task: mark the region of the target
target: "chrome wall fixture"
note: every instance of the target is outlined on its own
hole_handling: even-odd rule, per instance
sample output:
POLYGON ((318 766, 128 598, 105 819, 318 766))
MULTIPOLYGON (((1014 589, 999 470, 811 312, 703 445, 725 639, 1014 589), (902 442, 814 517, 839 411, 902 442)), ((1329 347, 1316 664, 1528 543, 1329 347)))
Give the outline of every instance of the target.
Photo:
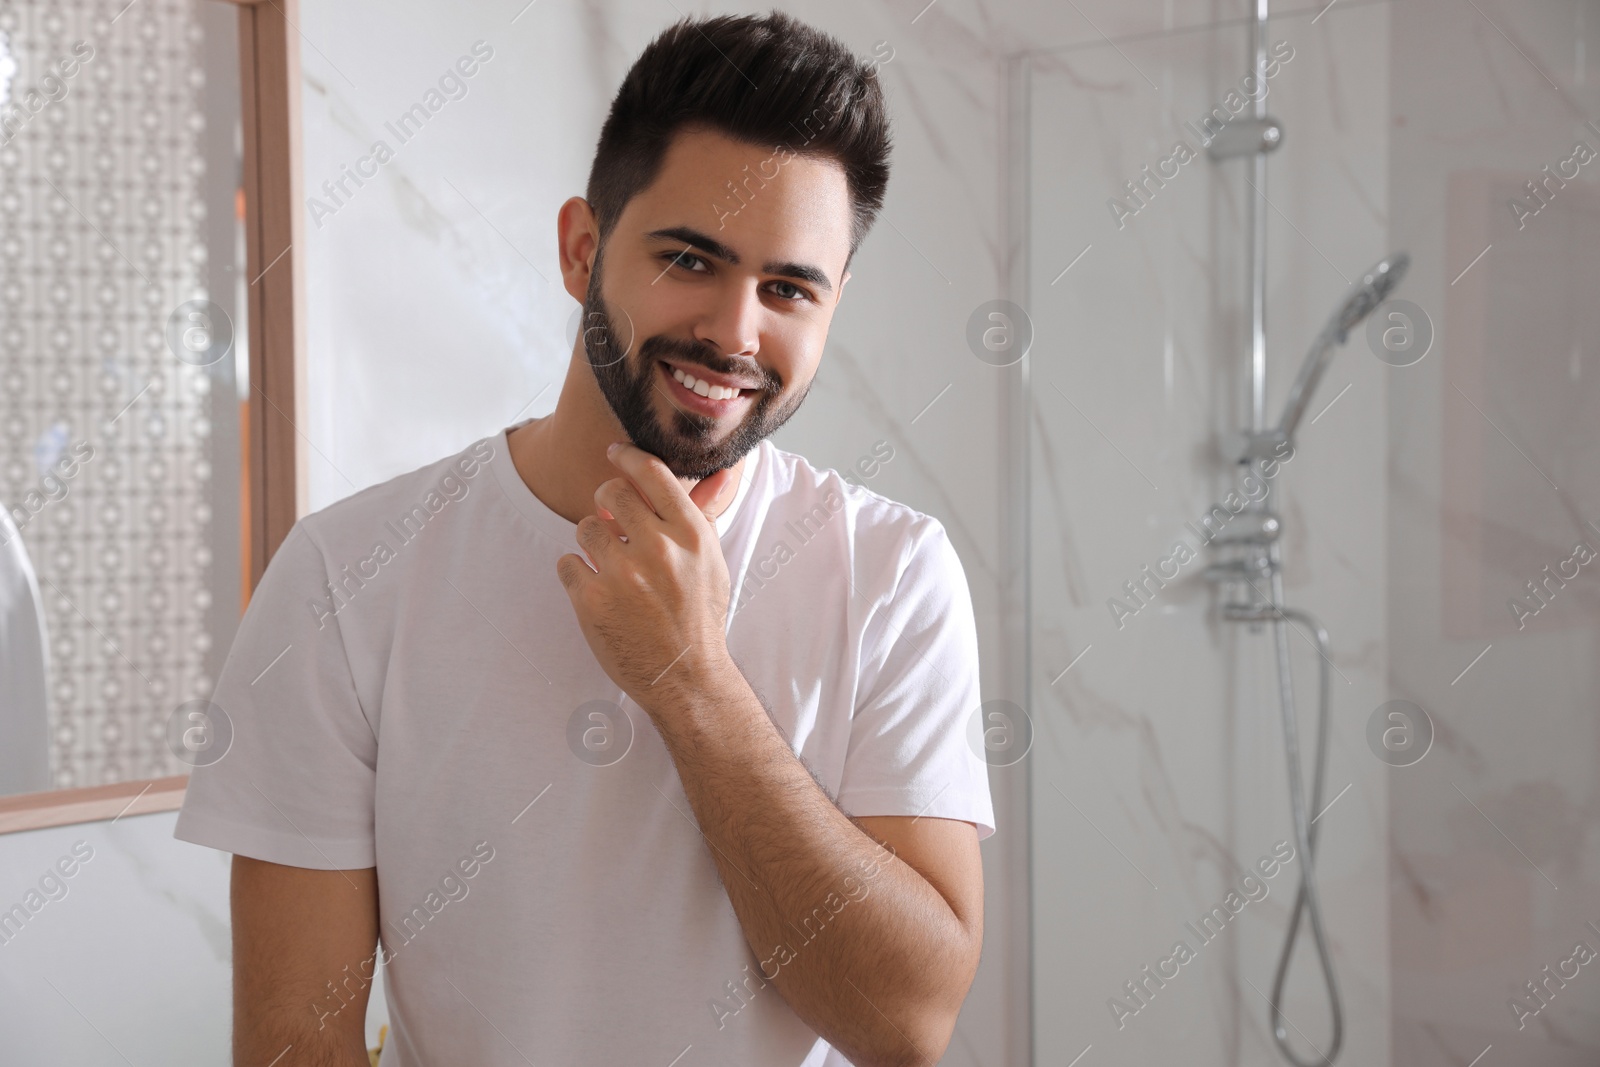
MULTIPOLYGON (((1274 1038, 1286 1060, 1298 1067, 1330 1067, 1343 1044, 1343 1010, 1325 931, 1314 873, 1317 827, 1308 811, 1321 810, 1330 722, 1330 644, 1327 631, 1310 613, 1284 605, 1279 538, 1283 521, 1272 505, 1272 476, 1260 477, 1260 494, 1247 493, 1248 505, 1209 542, 1223 558, 1207 567, 1205 574, 1222 592, 1219 614, 1223 620, 1248 623, 1253 633, 1269 622, 1274 628, 1279 696, 1294 836, 1301 861, 1299 886, 1269 999, 1274 1038), (1330 1045, 1313 1059, 1302 1059, 1290 1045, 1282 1003, 1285 982, 1303 917, 1308 919, 1326 989, 1331 1025, 1330 1045), (1314 635, 1319 661, 1319 712, 1310 799, 1305 796, 1290 663, 1288 626, 1297 621, 1314 635)), ((1295 431, 1336 344, 1343 345, 1350 331, 1390 294, 1410 263, 1405 253, 1397 253, 1375 265, 1353 288, 1314 342, 1293 385, 1283 413, 1276 425, 1266 423, 1266 155, 1282 145, 1282 125, 1265 115, 1265 93, 1255 94, 1253 117, 1233 120, 1207 150, 1213 162, 1249 156, 1253 173, 1247 240, 1250 248, 1251 424, 1244 432, 1237 462, 1246 474, 1284 458, 1284 447, 1292 448, 1295 431)), ((1257 0, 1255 17, 1250 22, 1250 51, 1257 80, 1266 76, 1265 34, 1270 0, 1257 0)))

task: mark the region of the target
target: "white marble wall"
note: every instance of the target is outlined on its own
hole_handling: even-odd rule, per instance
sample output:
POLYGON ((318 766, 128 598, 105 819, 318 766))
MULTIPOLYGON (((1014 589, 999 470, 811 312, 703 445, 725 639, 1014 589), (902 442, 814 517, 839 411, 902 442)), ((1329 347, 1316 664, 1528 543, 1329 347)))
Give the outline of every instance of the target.
MULTIPOLYGON (((1176 1061, 1227 1067, 1276 1063, 1266 1004, 1300 861, 1266 883, 1269 891, 1206 945, 1187 930, 1280 841, 1293 841, 1270 633, 1216 620, 1216 594, 1198 575, 1215 556, 1202 552, 1138 614, 1119 623, 1106 603, 1180 542, 1198 543, 1186 529, 1231 487, 1227 437, 1249 416, 1244 163, 1194 158, 1120 225, 1106 202, 1182 140, 1199 149, 1199 138, 1181 125, 1221 103, 1248 69, 1246 27, 1236 20, 1206 24, 1196 12, 1112 41, 1094 40, 1033 55, 1030 291, 1038 337, 1032 362, 1032 688, 1036 741, 1032 760, 1035 1028, 1038 1062, 1140 1065, 1176 1061), (1184 940, 1196 954, 1134 1014, 1117 1019, 1109 999, 1140 1007, 1122 988, 1184 940)), ((1386 370, 1357 337, 1329 371, 1274 488, 1283 522, 1287 602, 1316 614, 1332 634, 1333 710, 1327 789, 1317 863, 1347 1022, 1342 1063, 1389 1064, 1386 772, 1363 739, 1367 715, 1385 699, 1386 370)), ((1294 53, 1268 80, 1268 107, 1286 131, 1268 171, 1268 409, 1274 419, 1309 343, 1354 279, 1387 251, 1388 5, 1343 3, 1322 15, 1302 7, 1272 19, 1267 43, 1288 42, 1294 53)), ((1326 1044, 1330 1024, 1305 937, 1284 1004, 1299 1055, 1326 1044)), ((1307 639, 1291 637, 1303 747, 1313 740, 1317 656, 1307 639)))
MULTIPOLYGON (((232 969, 229 888, 230 855, 174 839, 175 811, 0 835, 0 910, 22 904, 34 913, 19 930, 6 926, 0 941, 0 1062, 7 1064, 71 1063, 76 1067, 124 1067, 128 1064, 214 1065, 228 1063, 231 1055, 232 969)), ((376 1047, 383 1022, 383 970, 380 965, 370 995, 379 1008, 368 1014, 367 1046, 376 1047)))
POLYGON ((1393 773, 1392 962, 1396 1063, 1428 1067, 1471 1063, 1576 1067, 1600 1061, 1600 977, 1593 962, 1545 986, 1549 1006, 1519 1019, 1512 998, 1538 1008, 1524 986, 1549 968, 1568 972, 1576 942, 1600 952, 1600 792, 1596 769, 1600 587, 1591 561, 1538 605, 1525 588, 1571 557, 1577 541, 1600 550, 1596 356, 1600 309, 1600 159, 1578 167, 1578 179, 1546 187, 1549 204, 1520 224, 1507 202, 1571 156, 1578 141, 1600 153, 1600 9, 1571 0, 1461 8, 1445 0, 1395 4, 1392 75, 1395 133, 1391 159, 1392 225, 1399 241, 1422 252, 1408 290, 1438 326, 1437 351, 1393 379, 1391 395, 1391 675, 1395 694, 1423 705, 1436 722, 1435 749, 1422 763, 1393 773), (1521 627, 1508 602, 1514 597, 1538 609, 1521 627))
POLYGON ((0 1062, 11 1064, 69 1063, 86 1067, 124 1067, 127 1063, 218 1064, 228 1061, 231 1036, 231 947, 228 908, 228 855, 173 839, 174 812, 0 835, 0 910, 20 904, 37 909, 26 924, 0 942, 0 1062))

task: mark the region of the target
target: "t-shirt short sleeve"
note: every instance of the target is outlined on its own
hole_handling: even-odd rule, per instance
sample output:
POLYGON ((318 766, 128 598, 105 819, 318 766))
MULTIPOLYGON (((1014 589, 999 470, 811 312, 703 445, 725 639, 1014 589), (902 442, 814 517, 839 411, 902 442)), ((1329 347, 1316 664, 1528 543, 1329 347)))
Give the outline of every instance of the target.
POLYGON ((901 815, 956 819, 976 823, 980 841, 996 831, 986 765, 967 737, 981 705, 976 624, 964 569, 941 523, 924 515, 912 529, 908 551, 892 596, 876 609, 863 628, 861 682, 837 801, 842 809, 856 816, 901 815))
POLYGON ((303 519, 297 522, 272 558, 251 597, 214 690, 207 722, 195 720, 208 744, 196 756, 173 836, 179 839, 270 862, 313 869, 356 869, 376 866, 373 825, 377 738, 354 687, 339 622, 330 608, 329 573, 323 553, 303 519))

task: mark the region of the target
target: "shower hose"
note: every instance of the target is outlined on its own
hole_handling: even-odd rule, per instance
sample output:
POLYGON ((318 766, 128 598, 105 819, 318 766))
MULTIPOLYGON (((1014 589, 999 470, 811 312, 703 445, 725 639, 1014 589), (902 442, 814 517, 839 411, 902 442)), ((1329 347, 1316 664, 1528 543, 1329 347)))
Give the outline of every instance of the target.
MULTIPOLYGON (((1320 703, 1310 808, 1321 809, 1329 734, 1330 680, 1330 644, 1327 632, 1309 613, 1283 606, 1283 589, 1278 542, 1269 545, 1271 561, 1272 618, 1275 637, 1282 721, 1296 846, 1302 858, 1301 875, 1292 914, 1273 984, 1270 1000, 1274 1038, 1285 1058, 1298 1067, 1327 1067, 1333 1063, 1343 1043, 1342 1007, 1323 925, 1321 909, 1313 873, 1317 826, 1309 820, 1303 789, 1297 718, 1294 709, 1288 629, 1291 620, 1299 621, 1314 633, 1319 654, 1320 703), (1331 1017, 1330 1048, 1316 1059, 1301 1059, 1289 1044, 1288 1027, 1293 1026, 1282 1011, 1283 992, 1303 913, 1307 914, 1325 982, 1331 1017)), ((1304 1033, 1295 1027, 1303 1040, 1317 1048, 1304 1033)))

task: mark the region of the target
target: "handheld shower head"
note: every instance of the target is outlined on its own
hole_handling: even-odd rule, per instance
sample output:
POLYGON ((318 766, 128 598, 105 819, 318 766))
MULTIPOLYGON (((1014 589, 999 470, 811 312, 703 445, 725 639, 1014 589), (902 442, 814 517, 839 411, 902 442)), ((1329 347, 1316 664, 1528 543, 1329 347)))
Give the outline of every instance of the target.
POLYGON ((1315 340, 1292 387, 1276 432, 1283 439, 1292 441, 1294 432, 1329 361, 1332 345, 1345 343, 1349 332, 1362 321, 1391 294, 1405 273, 1410 263, 1409 255, 1403 251, 1392 254, 1375 265, 1364 274, 1315 340))
POLYGON ((1341 344, 1345 342, 1347 333, 1362 321, 1375 307, 1386 299, 1407 271, 1411 259, 1406 252, 1397 252, 1374 265, 1364 276, 1330 322, 1328 329, 1337 331, 1337 341, 1341 344))

